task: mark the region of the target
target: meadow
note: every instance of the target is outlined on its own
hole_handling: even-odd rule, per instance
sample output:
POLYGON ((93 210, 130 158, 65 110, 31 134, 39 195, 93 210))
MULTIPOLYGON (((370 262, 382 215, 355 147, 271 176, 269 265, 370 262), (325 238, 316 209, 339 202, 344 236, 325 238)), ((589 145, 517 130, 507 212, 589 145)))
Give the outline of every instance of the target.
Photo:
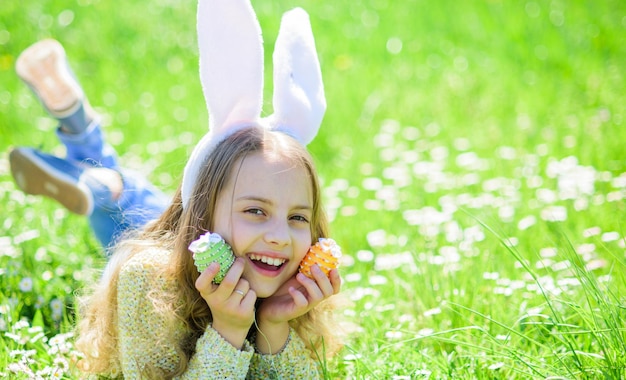
MULTIPOLYGON (((626 108, 626 2, 617 0, 440 0, 363 0, 327 2, 308 0, 252 1, 264 32, 266 60, 266 114, 271 113, 271 54, 282 12, 298 5, 309 11, 325 80, 328 109, 320 133, 310 146, 324 184, 324 196, 334 238, 343 246, 342 272, 346 304, 339 321, 347 335, 345 348, 326 364, 328 379, 615 379, 626 378, 626 108)), ((7 155, 10 146, 33 146, 63 155, 54 135, 55 124, 13 70, 18 53, 40 38, 53 37, 62 42, 93 106, 104 116, 105 132, 127 166, 147 174, 159 187, 173 193, 191 148, 206 131, 207 114, 198 79, 194 2, 159 0, 153 2, 84 0, 42 0, 21 2, 5 0, 0 8, 0 309, 0 378, 77 379, 72 328, 75 293, 95 279, 106 261, 84 218, 69 213, 51 200, 25 195, 15 186, 10 174, 7 155)))

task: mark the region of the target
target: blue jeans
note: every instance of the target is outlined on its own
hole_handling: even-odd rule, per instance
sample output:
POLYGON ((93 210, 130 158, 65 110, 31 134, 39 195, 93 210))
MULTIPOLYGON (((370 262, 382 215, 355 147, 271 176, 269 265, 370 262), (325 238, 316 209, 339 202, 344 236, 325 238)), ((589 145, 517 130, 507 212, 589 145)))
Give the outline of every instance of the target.
POLYGON ((90 225, 94 233, 105 249, 111 247, 123 233, 129 229, 135 229, 143 227, 149 221, 158 218, 168 205, 171 199, 157 189, 143 176, 120 167, 115 149, 105 141, 98 121, 93 121, 82 134, 67 134, 58 129, 56 133, 60 141, 65 145, 67 152, 66 160, 78 162, 95 167, 102 167, 115 170, 121 174, 124 187, 122 194, 118 199, 114 200, 109 189, 95 178, 83 177, 84 181, 90 189, 94 197, 94 209, 89 218, 90 225))

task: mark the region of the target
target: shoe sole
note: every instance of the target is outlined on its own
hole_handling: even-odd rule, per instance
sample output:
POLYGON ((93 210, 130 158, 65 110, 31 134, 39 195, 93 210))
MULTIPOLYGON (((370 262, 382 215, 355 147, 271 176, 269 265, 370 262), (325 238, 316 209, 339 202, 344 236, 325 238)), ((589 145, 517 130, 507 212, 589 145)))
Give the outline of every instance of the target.
POLYGON ((79 107, 83 96, 82 91, 67 67, 66 54, 61 44, 55 40, 47 39, 33 44, 21 53, 16 62, 16 71, 19 77, 34 91, 50 114, 58 118, 62 118, 72 115, 79 107))
POLYGON ((35 155, 27 151, 15 149, 9 153, 9 159, 11 171, 16 183, 21 190, 28 194, 35 195, 42 195, 56 200, 73 213, 81 215, 87 215, 91 214, 93 207, 93 203, 90 190, 82 182, 77 182, 69 176, 61 172, 51 169, 49 165, 35 155))

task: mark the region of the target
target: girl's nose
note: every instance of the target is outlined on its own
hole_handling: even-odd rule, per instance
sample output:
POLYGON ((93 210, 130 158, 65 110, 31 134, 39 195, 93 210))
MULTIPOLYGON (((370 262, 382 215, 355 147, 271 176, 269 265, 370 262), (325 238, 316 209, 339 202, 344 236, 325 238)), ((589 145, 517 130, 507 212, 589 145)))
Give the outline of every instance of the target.
POLYGON ((283 247, 289 244, 290 240, 289 228, 288 223, 281 221, 276 221, 276 222, 268 224, 268 229, 265 233, 264 238, 267 243, 276 246, 283 247))

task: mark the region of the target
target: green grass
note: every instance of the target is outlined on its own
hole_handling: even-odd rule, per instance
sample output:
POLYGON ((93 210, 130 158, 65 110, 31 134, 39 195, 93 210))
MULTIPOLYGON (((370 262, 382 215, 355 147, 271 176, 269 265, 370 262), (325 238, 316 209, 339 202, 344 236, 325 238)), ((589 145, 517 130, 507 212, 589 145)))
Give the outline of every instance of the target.
MULTIPOLYGON (((310 13, 326 87, 328 109, 321 131, 310 147, 324 182, 327 209, 333 217, 332 230, 347 256, 342 272, 348 304, 342 318, 351 333, 344 350, 328 364, 328 378, 397 379, 625 378, 626 374, 625 344, 626 194, 625 116, 626 4, 622 1, 384 1, 317 2, 316 0, 253 2, 264 31, 266 50, 266 98, 271 99, 271 53, 282 11, 300 5, 310 13)), ((107 134, 128 166, 149 173, 150 179, 169 192, 174 190, 189 152, 206 129, 207 114, 199 85, 195 39, 195 4, 169 0, 156 2, 56 1, 44 1, 4 2, 0 11, 0 202, 4 217, 0 227, 0 375, 28 378, 27 368, 71 378, 72 336, 60 335, 71 331, 73 296, 105 261, 84 219, 67 213, 51 201, 25 195, 16 189, 9 172, 6 151, 10 146, 27 145, 61 153, 52 133, 55 126, 12 69, 19 52, 38 39, 51 36, 63 43, 93 106, 105 116, 107 134)), ((268 99, 264 112, 272 113, 268 99)))

